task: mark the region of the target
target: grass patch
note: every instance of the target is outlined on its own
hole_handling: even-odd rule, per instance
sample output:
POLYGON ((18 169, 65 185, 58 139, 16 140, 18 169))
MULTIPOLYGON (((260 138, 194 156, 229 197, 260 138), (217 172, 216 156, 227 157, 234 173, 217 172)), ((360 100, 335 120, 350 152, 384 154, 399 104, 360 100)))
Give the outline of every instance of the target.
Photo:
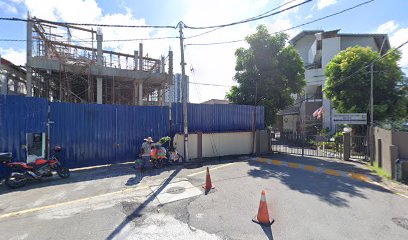
POLYGON ((368 165, 367 165, 370 170, 376 172, 377 175, 384 177, 386 177, 386 178, 391 180, 391 175, 384 170, 378 166, 378 162, 376 160, 373 165, 374 166, 368 165))

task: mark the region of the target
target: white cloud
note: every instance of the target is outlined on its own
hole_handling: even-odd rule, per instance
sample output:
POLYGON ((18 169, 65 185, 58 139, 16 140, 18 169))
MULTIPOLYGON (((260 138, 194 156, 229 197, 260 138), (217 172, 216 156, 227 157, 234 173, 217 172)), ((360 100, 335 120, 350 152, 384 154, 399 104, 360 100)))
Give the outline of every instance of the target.
POLYGON ((313 16, 314 15, 310 14, 306 16, 305 19, 309 19, 313 17, 313 16))
POLYGON ((332 5, 336 4, 337 2, 337 0, 319 0, 317 4, 318 11, 319 10, 320 10, 332 5))
POLYGON ((18 10, 17 12, 17 8, 5 2, 0 2, 0 11, 1 9, 8 13, 15 14, 17 14, 18 10))
MULTIPOLYGON (((397 47, 406 41, 407 41, 408 31, 408 27, 406 28, 401 28, 396 31, 390 36, 390 40, 391 44, 393 47, 397 47)), ((408 43, 401 48, 400 49, 402 53, 402 57, 400 61, 400 65, 403 67, 408 67, 408 43)))
MULTIPOLYGON (((23 1, 32 15, 41 18, 60 21, 73 22, 146 25, 146 21, 142 19, 137 19, 125 4, 121 4, 122 13, 105 14, 95 0, 43 0, 39 1, 33 0, 12 0, 16 1, 23 1)), ((232 44, 207 46, 186 46, 186 72, 190 77, 190 81, 200 82, 213 84, 232 85, 236 84, 232 79, 235 73, 235 50, 239 47, 248 47, 244 41, 232 44), (189 71, 191 65, 194 69, 194 73, 189 71)), ((266 6, 272 5, 266 0, 217 0, 197 1, 181 0, 185 10, 184 16, 179 16, 185 23, 191 26, 200 26, 213 25, 232 22, 260 14, 267 11, 266 6)), ((262 23, 267 25, 271 32, 282 30, 292 26, 289 17, 289 13, 295 13, 300 9, 297 7, 282 14, 252 23, 248 23, 221 29, 196 38, 186 39, 185 44, 192 43, 204 43, 242 39, 249 34, 255 32, 255 26, 262 23)), ((171 29, 161 29, 157 30, 128 28, 102 28, 104 40, 115 39, 121 39, 178 36, 178 31, 171 29)), ((149 53, 149 57, 158 58, 163 54, 167 55, 170 46, 174 52, 174 72, 180 72, 180 52, 178 38, 152 41, 143 41, 145 54, 149 53)), ((198 85, 190 85, 190 101, 199 102, 214 98, 224 98, 226 92, 230 88, 198 85)), ((104 47, 114 50, 132 54, 134 50, 138 50, 138 42, 104 42, 104 47)), ((20 62, 25 59, 25 53, 19 55, 18 51, 10 50, 8 55, 20 62), (16 56, 23 56, 20 60, 16 56)), ((73 38, 90 39, 90 34, 73 31, 73 38)), ((186 37, 207 31, 208 30, 195 30, 185 29, 184 33, 186 37)), ((286 8, 302 1, 300 0, 284 6, 286 8)), ((281 4, 285 2, 290 0, 282 0, 281 4)), ((290 36, 295 32, 289 32, 290 36)))
POLYGON ((395 31, 398 27, 398 25, 395 21, 391 20, 391 21, 386 22, 378 27, 377 30, 377 32, 382 33, 391 33, 395 31))
POLYGON ((16 49, 18 50, 11 48, 0 48, 0 53, 2 58, 9 60, 11 62, 16 65, 25 65, 26 61, 26 53, 25 49, 16 49))
MULTIPOLYGON (((187 66, 186 71, 190 77, 190 81, 213 84, 232 85, 236 85, 236 82, 232 80, 235 73, 235 50, 240 47, 247 47, 247 42, 238 42, 236 43, 206 46, 186 46, 186 58, 187 66), (194 67, 194 73, 190 72, 190 66, 194 67)), ((241 0, 237 1, 232 0, 216 1, 209 0, 192 3, 188 2, 188 11, 186 15, 182 17, 183 21, 188 25, 193 26, 199 26, 214 25, 232 22, 260 14, 267 11, 264 5, 266 1, 259 1, 241 0), (230 6, 241 6, 238 8, 234 8, 230 6), (213 7, 216 2, 217 7, 213 7)), ((256 26, 261 23, 265 24, 269 27, 270 23, 278 19, 277 17, 273 17, 252 23, 248 23, 224 28, 196 38, 190 39, 186 39, 186 43, 203 43, 220 42, 232 40, 243 39, 248 35, 255 32, 256 26)), ((196 85, 190 84, 190 100, 193 102, 202 102, 211 98, 223 99, 230 87, 208 86, 196 85)), ((185 36, 191 36, 208 30, 192 30, 186 29, 185 36)), ((179 56, 179 46, 174 52, 179 56)), ((179 60, 174 62, 179 64, 179 60)))

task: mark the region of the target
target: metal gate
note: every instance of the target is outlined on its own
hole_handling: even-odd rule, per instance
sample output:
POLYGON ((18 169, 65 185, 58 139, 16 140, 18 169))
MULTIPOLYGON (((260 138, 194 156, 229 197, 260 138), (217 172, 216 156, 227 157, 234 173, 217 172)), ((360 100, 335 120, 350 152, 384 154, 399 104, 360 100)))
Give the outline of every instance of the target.
POLYGON ((343 141, 342 137, 335 137, 329 138, 325 136, 317 135, 306 135, 294 133, 271 132, 271 151, 276 152, 294 154, 305 156, 310 156, 325 157, 341 159, 343 158, 343 141))
POLYGON ((368 161, 369 160, 368 153, 368 144, 367 137, 365 136, 351 136, 351 141, 350 158, 353 159, 368 161))

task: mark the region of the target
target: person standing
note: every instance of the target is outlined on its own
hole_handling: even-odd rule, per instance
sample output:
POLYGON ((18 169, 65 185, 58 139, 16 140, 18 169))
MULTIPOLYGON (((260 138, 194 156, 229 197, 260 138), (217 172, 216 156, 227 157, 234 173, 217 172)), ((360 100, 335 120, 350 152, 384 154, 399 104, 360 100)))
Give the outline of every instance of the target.
POLYGON ((143 140, 145 141, 142 145, 141 150, 142 154, 141 157, 143 162, 142 163, 142 168, 140 169, 144 170, 147 167, 150 162, 151 146, 152 148, 153 139, 150 137, 147 138, 143 140))

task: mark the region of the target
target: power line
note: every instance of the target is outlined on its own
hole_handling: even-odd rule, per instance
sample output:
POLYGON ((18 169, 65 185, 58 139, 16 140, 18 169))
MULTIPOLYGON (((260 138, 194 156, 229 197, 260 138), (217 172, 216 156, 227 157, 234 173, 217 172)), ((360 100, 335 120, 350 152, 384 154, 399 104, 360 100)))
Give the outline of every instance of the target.
MULTIPOLYGON (((268 11, 258 15, 254 17, 249 18, 247 19, 251 19, 265 15, 271 12, 280 8, 293 2, 298 1, 296 0, 291 0, 291 1, 281 4, 278 6, 268 11)), ((197 37, 213 32, 222 28, 224 27, 220 27, 218 28, 212 29, 208 31, 202 33, 187 37, 185 37, 185 39, 189 39, 197 37)))
POLYGON ((229 43, 244 42, 245 40, 246 39, 242 39, 238 40, 235 40, 219 42, 203 43, 197 43, 185 44, 185 46, 199 46, 214 45, 229 44, 229 43))
MULTIPOLYGON (((314 23, 331 17, 341 14, 354 9, 375 1, 376 0, 368 0, 370 1, 363 2, 361 3, 334 13, 323 17, 318 18, 314 20, 297 25, 289 28, 271 33, 271 34, 275 34, 288 31, 293 29, 297 28, 314 23)), ((224 41, 220 42, 204 43, 193 43, 187 44, 185 45, 191 46, 210 45, 216 45, 233 43, 238 42, 242 42, 246 40, 244 39, 237 39, 239 40, 224 41)))
POLYGON ((226 87, 233 87, 233 85, 228 85, 216 84, 206 83, 194 82, 190 82, 190 84, 202 85, 211 86, 226 87))
POLYGON ((300 3, 286 8, 266 15, 246 19, 239 21, 226 24, 217 25, 200 27, 189 26, 185 24, 184 23, 185 28, 194 29, 207 29, 224 27, 231 26, 244 23, 250 22, 258 20, 265 18, 282 13, 289 10, 307 3, 313 1, 311 0, 307 0, 300 3))
POLYGON ((50 24, 61 25, 66 25, 69 27, 68 25, 81 26, 92 26, 105 27, 126 28, 171 28, 175 30, 176 26, 163 25, 132 25, 112 24, 106 24, 90 23, 86 23, 66 22, 54 21, 46 20, 40 19, 42 20, 34 19, 29 19, 31 20, 21 18, 9 17, 0 17, 0 21, 6 21, 27 22, 42 22, 50 24))
MULTIPOLYGON (((169 39, 177 39, 180 37, 155 37, 151 38, 145 38, 127 39, 117 39, 103 40, 103 42, 121 42, 140 41, 158 40, 169 39)), ((80 40, 62 41, 57 41, 51 40, 49 41, 56 42, 60 42, 64 43, 75 42, 81 43, 96 42, 95 40, 80 40)), ((24 39, 0 39, 0 42, 25 42, 28 40, 24 39)))

